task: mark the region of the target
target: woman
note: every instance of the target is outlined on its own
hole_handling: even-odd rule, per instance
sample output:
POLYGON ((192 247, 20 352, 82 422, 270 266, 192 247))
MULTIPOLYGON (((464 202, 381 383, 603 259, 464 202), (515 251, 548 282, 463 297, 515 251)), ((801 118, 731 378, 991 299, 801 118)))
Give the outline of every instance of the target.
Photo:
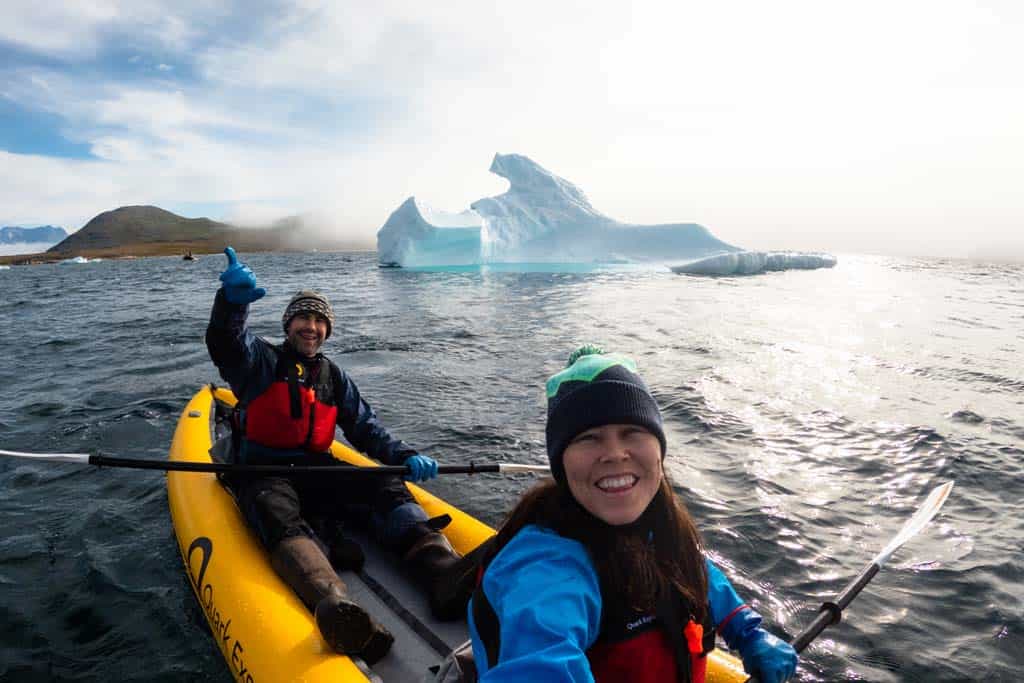
POLYGON ((707 653, 713 649, 716 631, 740 654, 747 672, 767 683, 785 682, 794 673, 798 657, 791 647, 760 628, 761 617, 739 599, 728 580, 704 555, 702 541, 691 517, 672 491, 661 466, 667 449, 660 411, 631 359, 587 345, 572 354, 567 368, 548 379, 546 443, 553 477, 525 494, 497 536, 470 607, 470 627, 475 663, 482 683, 505 681, 704 681, 707 653))

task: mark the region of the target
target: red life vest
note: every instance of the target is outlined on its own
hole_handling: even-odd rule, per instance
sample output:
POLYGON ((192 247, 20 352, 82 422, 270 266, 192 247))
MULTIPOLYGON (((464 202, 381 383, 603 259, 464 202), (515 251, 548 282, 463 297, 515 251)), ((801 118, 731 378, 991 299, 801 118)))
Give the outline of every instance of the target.
MULTIPOLYGON (((596 683, 662 683, 667 680, 682 683, 705 683, 707 662, 706 655, 714 649, 716 633, 709 612, 702 624, 692 620, 689 607, 681 596, 670 605, 659 605, 658 614, 641 615, 627 609, 622 610, 602 594, 602 621, 598 639, 585 651, 596 683)), ((498 551, 492 541, 477 572, 477 587, 473 595, 472 608, 473 621, 491 667, 497 665, 500 649, 500 626, 497 615, 483 590, 482 579, 486 568, 498 551)))
POLYGON ((592 673, 597 683, 625 682, 650 683, 669 681, 704 683, 707 664, 706 656, 715 646, 715 632, 710 623, 702 624, 689 620, 682 633, 675 633, 678 625, 667 626, 652 615, 624 624, 614 624, 604 621, 599 638, 586 652, 592 673), (627 632, 613 634, 623 630, 627 632))
POLYGON ((269 448, 293 450, 298 449, 320 453, 328 451, 334 439, 338 410, 335 404, 330 362, 323 357, 309 368, 295 355, 274 347, 278 354, 274 378, 266 390, 248 402, 245 408, 245 439, 269 448))

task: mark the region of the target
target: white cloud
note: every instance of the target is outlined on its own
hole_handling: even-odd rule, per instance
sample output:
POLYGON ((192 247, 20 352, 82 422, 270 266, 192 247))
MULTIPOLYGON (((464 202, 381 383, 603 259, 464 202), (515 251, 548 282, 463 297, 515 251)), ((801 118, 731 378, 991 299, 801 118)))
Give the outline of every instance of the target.
POLYGON ((191 9, 187 2, 164 3, 157 0, 78 0, 66 3, 48 3, 29 0, 5 0, 0 6, 0 39, 31 51, 63 58, 79 57, 94 54, 102 47, 105 36, 118 31, 129 31, 142 44, 155 44, 163 46, 184 46, 193 34, 187 17, 180 14, 191 9))
POLYGON ((115 20, 118 14, 115 2, 40 3, 29 0, 8 0, 0 6, 0 39, 38 52, 63 54, 92 52, 97 47, 97 32, 105 25, 115 20))

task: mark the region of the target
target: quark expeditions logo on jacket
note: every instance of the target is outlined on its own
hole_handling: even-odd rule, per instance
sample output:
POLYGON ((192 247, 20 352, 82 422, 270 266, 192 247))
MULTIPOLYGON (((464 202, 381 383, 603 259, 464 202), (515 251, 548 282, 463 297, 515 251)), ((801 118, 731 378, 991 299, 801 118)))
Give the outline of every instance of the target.
POLYGON ((197 537, 191 543, 186 554, 186 563, 195 591, 206 614, 212 630, 218 639, 220 647, 230 661, 234 678, 244 683, 254 683, 255 679, 244 663, 244 647, 240 641, 232 637, 230 631, 231 619, 225 617, 217 607, 212 583, 204 583, 205 574, 213 555, 213 543, 208 537, 197 537), (197 551, 200 555, 198 572, 193 574, 193 555, 197 551))
POLYGON ((636 629, 653 623, 655 619, 655 615, 647 615, 626 624, 626 628, 628 631, 632 631, 636 629))

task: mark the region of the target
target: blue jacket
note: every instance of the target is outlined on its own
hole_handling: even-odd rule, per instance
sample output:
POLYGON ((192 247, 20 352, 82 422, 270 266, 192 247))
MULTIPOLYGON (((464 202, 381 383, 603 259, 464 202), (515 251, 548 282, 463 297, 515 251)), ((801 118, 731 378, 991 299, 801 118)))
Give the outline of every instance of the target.
MULTIPOLYGON (((273 381, 279 353, 269 342, 252 334, 247 326, 248 306, 228 303, 221 288, 216 295, 206 335, 206 342, 209 353, 221 376, 229 385, 242 405, 247 404, 268 388, 273 381)), ((361 396, 357 387, 346 372, 330 362, 335 404, 338 408, 337 424, 351 445, 373 458, 386 464, 398 465, 417 452, 402 441, 394 438, 380 423, 374 411, 361 396)), ((301 451, 270 454, 290 457, 302 455, 301 451)), ((258 448, 269 450, 254 444, 244 444, 243 450, 258 448)))
MULTIPOLYGON (((598 576, 583 544, 543 527, 528 524, 491 561, 482 577, 482 588, 500 623, 500 658, 498 666, 488 670, 488 657, 473 619, 473 607, 468 608, 470 633, 480 683, 531 681, 594 681, 586 654, 600 634, 602 602, 598 576)), ((743 603, 723 573, 706 559, 711 620, 731 649, 737 649, 759 626, 761 618, 743 603)))

